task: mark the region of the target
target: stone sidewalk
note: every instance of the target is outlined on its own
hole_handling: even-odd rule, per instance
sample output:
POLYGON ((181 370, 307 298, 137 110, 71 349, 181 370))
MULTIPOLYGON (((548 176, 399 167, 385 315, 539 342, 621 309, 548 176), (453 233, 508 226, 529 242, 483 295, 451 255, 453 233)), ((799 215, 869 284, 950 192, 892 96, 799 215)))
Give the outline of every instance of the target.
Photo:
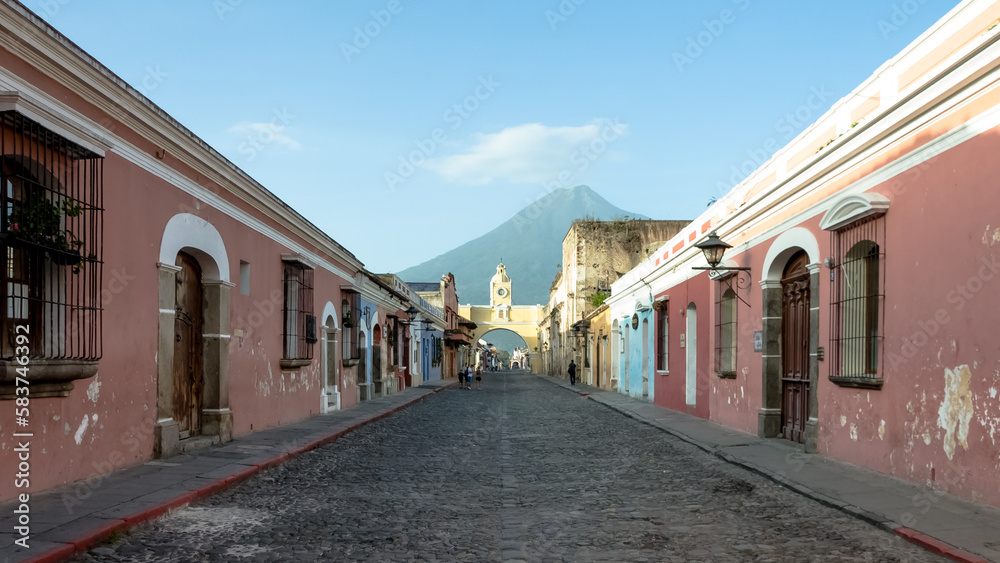
POLYGON ((759 438, 715 423, 624 395, 581 384, 571 387, 568 381, 541 375, 544 379, 670 434, 726 461, 757 473, 810 498, 892 532, 935 553, 963 562, 1000 562, 1000 510, 817 454, 805 454, 800 446, 784 440, 759 438))
POLYGON ((222 446, 215 446, 165 459, 152 461, 31 496, 29 550, 16 545, 13 518, 17 504, 13 502, 0 504, 0 511, 4 524, 0 531, 0 561, 7 563, 26 561, 38 563, 59 561, 102 542, 138 524, 158 517, 169 511, 226 489, 256 473, 335 440, 341 436, 371 422, 378 420, 442 390, 455 383, 456 379, 448 379, 405 390, 393 395, 364 402, 350 409, 314 416, 302 421, 241 436, 222 446))

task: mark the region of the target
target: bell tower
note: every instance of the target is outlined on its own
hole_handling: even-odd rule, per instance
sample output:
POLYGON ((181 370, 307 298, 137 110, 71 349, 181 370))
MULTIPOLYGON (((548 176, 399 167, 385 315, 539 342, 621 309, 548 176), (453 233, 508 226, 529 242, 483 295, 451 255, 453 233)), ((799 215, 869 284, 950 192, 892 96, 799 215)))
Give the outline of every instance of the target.
MULTIPOLYGON (((511 304, 511 279, 507 276, 505 267, 501 260, 496 273, 491 279, 490 286, 490 306, 494 309, 496 317, 502 308, 505 312, 509 311, 511 304)), ((508 315, 504 314, 498 318, 509 319, 508 315)))

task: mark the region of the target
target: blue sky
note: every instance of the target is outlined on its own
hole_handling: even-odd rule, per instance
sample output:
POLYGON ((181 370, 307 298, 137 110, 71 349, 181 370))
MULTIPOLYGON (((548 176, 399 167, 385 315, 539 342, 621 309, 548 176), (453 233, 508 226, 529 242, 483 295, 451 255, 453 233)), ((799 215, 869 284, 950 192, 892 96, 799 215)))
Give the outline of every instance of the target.
POLYGON ((956 5, 953 1, 917 0, 766 1, 760 0, 636 1, 585 0, 499 1, 356 0, 352 1, 176 0, 26 0, 26 5, 343 245, 375 272, 397 271, 421 262, 485 233, 554 187, 587 184, 620 208, 659 219, 691 219, 702 212, 709 201, 746 175, 737 169, 762 157, 766 147, 781 147, 956 5))

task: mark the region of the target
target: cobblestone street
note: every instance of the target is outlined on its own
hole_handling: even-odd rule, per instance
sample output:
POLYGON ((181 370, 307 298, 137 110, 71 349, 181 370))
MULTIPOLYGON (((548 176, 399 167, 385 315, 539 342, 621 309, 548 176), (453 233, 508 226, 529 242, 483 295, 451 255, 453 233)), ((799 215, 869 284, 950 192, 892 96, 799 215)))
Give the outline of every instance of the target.
POLYGON ((449 389, 260 475, 210 499, 171 514, 77 557, 74 561, 512 561, 796 561, 928 562, 942 559, 870 525, 823 506, 707 454, 660 431, 524 373, 486 374, 483 391, 449 389))

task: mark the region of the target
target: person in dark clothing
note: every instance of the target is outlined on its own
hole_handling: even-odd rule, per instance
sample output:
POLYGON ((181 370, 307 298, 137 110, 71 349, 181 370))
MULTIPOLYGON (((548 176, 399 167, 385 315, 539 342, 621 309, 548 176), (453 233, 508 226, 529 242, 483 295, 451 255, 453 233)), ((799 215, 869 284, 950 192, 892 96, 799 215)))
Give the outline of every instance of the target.
POLYGON ((570 379, 571 385, 575 385, 576 379, 576 364, 572 359, 568 367, 568 371, 570 379))

